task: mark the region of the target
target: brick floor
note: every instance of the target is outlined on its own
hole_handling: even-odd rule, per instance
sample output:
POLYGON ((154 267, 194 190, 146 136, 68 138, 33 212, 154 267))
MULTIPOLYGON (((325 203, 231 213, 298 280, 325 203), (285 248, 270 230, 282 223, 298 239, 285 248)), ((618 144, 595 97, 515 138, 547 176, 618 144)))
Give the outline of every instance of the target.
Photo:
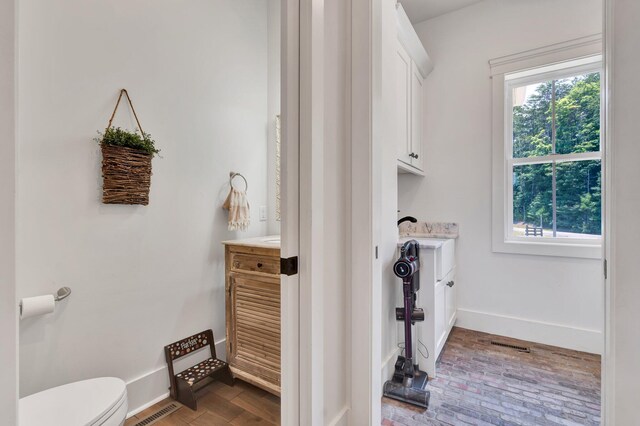
POLYGON ((382 424, 386 426, 445 425, 564 425, 600 425, 601 356, 544 345, 516 340, 468 330, 455 327, 452 332, 442 352, 437 364, 438 377, 429 382, 428 388, 431 392, 430 406, 427 411, 383 397, 382 424), (491 345, 491 340, 530 347, 532 353, 522 353, 515 350, 491 345))

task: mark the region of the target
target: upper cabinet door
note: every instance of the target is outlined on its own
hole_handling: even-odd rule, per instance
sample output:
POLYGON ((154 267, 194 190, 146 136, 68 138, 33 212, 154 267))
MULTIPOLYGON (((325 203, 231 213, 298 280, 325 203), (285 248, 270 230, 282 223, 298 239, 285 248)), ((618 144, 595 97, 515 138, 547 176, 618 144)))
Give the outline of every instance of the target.
POLYGON ((396 79, 397 105, 396 109, 397 115, 397 127, 398 131, 397 140, 397 150, 398 160, 410 166, 412 161, 411 135, 412 137, 411 122, 412 117, 411 110, 411 96, 412 62, 410 57, 402 45, 398 41, 397 45, 396 66, 396 79))
POLYGON ((411 158, 411 165, 421 171, 424 171, 423 133, 424 109, 424 79, 417 66, 412 61, 411 76, 411 149, 409 155, 411 158))
POLYGON ((424 171, 425 167, 424 132, 423 128, 425 109, 424 81, 426 77, 433 69, 433 63, 403 8, 400 3, 396 3, 397 16, 396 27, 398 40, 397 45, 397 99, 398 105, 397 109, 399 118, 398 125, 398 169, 398 173, 410 173, 421 176, 425 175, 424 171))

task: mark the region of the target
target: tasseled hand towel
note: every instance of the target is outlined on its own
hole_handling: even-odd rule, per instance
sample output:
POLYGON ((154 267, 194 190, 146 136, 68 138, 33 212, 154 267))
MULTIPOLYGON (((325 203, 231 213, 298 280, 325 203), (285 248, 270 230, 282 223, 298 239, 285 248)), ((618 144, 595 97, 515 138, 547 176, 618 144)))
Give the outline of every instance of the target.
POLYGON ((238 190, 232 187, 228 196, 223 205, 223 208, 229 210, 228 229, 231 231, 246 231, 250 224, 250 208, 246 192, 238 190))

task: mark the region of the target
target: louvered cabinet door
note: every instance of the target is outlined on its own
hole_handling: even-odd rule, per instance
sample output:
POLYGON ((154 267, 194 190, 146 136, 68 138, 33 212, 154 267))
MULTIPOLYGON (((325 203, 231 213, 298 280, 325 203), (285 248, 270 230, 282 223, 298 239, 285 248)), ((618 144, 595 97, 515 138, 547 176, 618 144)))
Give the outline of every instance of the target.
POLYGON ((231 272, 228 277, 227 312, 228 342, 229 362, 235 375, 241 379, 246 380, 271 392, 280 395, 280 364, 281 360, 280 315, 280 281, 279 276, 270 276, 231 272))

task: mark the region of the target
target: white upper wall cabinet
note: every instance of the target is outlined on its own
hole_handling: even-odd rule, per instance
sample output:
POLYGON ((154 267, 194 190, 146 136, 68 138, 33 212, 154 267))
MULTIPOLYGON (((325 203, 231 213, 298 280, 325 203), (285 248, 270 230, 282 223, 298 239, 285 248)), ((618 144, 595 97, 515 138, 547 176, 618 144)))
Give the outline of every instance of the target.
POLYGON ((396 60, 396 94, 397 106, 396 110, 398 129, 396 141, 397 145, 398 167, 400 171, 423 175, 424 169, 423 146, 423 129, 424 79, 418 68, 402 44, 398 41, 396 60))
POLYGON ((408 54, 398 41, 396 52, 396 98, 397 104, 396 108, 398 128, 397 141, 397 153, 399 162, 410 165, 412 160, 412 146, 411 141, 412 137, 411 124, 412 117, 410 112, 412 107, 411 98, 412 63, 408 54))
POLYGON ((398 170, 402 173, 411 173, 424 176, 424 166, 423 131, 425 95, 424 90, 424 80, 433 68, 432 62, 417 35, 401 5, 397 3, 397 29, 398 39, 396 53, 396 92, 397 106, 396 110, 398 130, 396 143, 398 152, 398 170))
POLYGON ((411 144, 412 158, 411 165, 419 170, 424 170, 423 143, 423 128, 424 118, 423 114, 424 108, 424 79, 413 61, 411 71, 411 144))

